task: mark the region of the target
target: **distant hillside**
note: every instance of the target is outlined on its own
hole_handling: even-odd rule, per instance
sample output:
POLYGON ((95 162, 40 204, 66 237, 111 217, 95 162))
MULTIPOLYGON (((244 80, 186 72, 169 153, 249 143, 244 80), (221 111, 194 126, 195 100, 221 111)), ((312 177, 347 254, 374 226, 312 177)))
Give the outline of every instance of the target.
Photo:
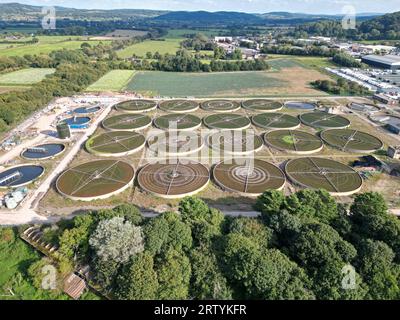
POLYGON ((378 17, 364 17, 364 19, 358 19, 357 29, 353 30, 347 30, 343 29, 341 21, 327 20, 304 24, 296 27, 293 35, 297 37, 303 37, 307 35, 318 35, 331 37, 346 38, 357 40, 400 40, 400 12, 383 15, 378 17))
MULTIPOLYGON (((77 9, 61 7, 55 7, 59 18, 82 19, 125 19, 136 18, 140 19, 147 18, 152 18, 158 16, 167 12, 167 11, 132 9, 102 10, 92 9, 94 10, 77 9)), ((41 17, 42 17, 42 6, 34 6, 16 3, 0 3, 0 20, 12 20, 35 21, 41 17)))
POLYGON ((230 25, 238 23, 239 24, 254 24, 263 23, 263 18, 252 14, 235 12, 213 12, 199 11, 193 12, 179 11, 177 12, 170 12, 159 16, 152 19, 152 20, 157 22, 176 23, 186 23, 190 22, 196 24, 201 25, 213 24, 230 25))

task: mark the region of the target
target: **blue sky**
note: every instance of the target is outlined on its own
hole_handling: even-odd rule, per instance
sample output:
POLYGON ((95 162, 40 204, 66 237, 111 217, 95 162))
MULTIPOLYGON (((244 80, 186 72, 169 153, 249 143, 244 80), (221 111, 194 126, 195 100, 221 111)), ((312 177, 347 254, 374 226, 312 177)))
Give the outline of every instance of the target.
POLYGON ((236 11, 260 13, 262 12, 281 11, 309 13, 330 13, 334 14, 341 13, 344 5, 353 5, 358 13, 373 12, 389 12, 400 11, 400 0, 149 0, 145 1, 141 0, 107 0, 103 1, 97 0, 7 0, 0 0, 0 3, 17 2, 35 5, 60 6, 79 8, 118 9, 124 8, 147 9, 182 10, 186 10, 193 11, 197 10, 218 11, 236 11))

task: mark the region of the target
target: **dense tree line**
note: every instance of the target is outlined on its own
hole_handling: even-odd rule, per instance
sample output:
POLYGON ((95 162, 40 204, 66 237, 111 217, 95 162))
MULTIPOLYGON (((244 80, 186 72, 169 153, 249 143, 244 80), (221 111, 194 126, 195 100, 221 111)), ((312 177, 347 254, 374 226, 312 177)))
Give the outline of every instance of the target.
POLYGON ((350 81, 341 78, 336 81, 326 80, 318 80, 312 83, 312 87, 313 86, 318 89, 326 92, 331 94, 340 95, 354 95, 358 96, 369 95, 372 93, 368 89, 354 82, 350 81))
POLYGON ((194 35, 189 35, 188 38, 181 42, 181 47, 190 50, 200 51, 203 50, 211 51, 215 49, 216 44, 211 41, 210 41, 208 37, 203 34, 199 33, 198 33, 194 35))
POLYGON ((364 65, 359 61, 358 61, 353 57, 350 55, 346 53, 337 53, 333 56, 332 61, 335 63, 343 67, 354 68, 360 68, 364 65))
POLYGON ((301 47, 289 45, 269 45, 263 47, 261 51, 266 54, 279 54, 288 55, 309 56, 332 57, 337 53, 337 50, 323 47, 322 46, 312 45, 301 47))
POLYGON ((258 59, 242 61, 234 60, 230 61, 226 60, 212 60, 208 63, 203 62, 197 57, 186 50, 183 49, 178 51, 175 55, 167 54, 163 56, 159 55, 158 60, 150 62, 147 60, 134 61, 131 68, 142 70, 151 70, 171 72, 218 72, 241 71, 255 71, 268 70, 269 66, 266 61, 258 59))
MULTIPOLYGON (((181 201, 178 213, 168 212, 151 219, 143 219, 138 209, 132 205, 121 205, 113 209, 101 210, 77 217, 73 221, 59 223, 57 228, 45 228, 44 233, 47 240, 59 245, 60 251, 69 263, 89 263, 92 269, 92 282, 108 296, 117 299, 344 299, 400 299, 400 220, 390 215, 383 197, 376 193, 359 194, 349 207, 338 203, 325 191, 304 190, 288 196, 276 191, 267 191, 258 198, 255 209, 261 212, 261 218, 225 217, 220 211, 211 208, 199 198, 190 197, 181 201), (343 285, 346 274, 345 270, 350 270, 352 279, 349 287, 343 285)), ((32 275, 34 283, 42 275, 32 275)))
POLYGON ((295 29, 288 34, 299 38, 303 38, 312 35, 335 37, 342 39, 363 40, 400 40, 400 12, 396 12, 359 23, 356 28, 347 30, 343 28, 341 21, 333 20, 327 20, 304 24, 295 27, 295 29))

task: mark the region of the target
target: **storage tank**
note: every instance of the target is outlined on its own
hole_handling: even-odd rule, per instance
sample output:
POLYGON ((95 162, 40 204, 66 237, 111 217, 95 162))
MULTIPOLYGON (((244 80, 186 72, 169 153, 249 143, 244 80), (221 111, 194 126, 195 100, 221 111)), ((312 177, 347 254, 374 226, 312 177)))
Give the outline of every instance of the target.
POLYGON ((69 125, 65 122, 61 122, 57 124, 57 129, 58 137, 61 139, 68 139, 71 137, 71 133, 69 125))

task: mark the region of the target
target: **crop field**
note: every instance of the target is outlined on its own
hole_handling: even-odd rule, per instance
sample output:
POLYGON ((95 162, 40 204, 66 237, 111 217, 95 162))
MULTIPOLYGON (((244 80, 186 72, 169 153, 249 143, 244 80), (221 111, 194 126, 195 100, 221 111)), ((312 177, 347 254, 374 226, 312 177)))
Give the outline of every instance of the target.
POLYGON ((128 84, 135 75, 135 71, 131 70, 112 70, 101 78, 96 82, 87 88, 87 91, 122 91, 128 84))
POLYGON ((271 60, 268 60, 268 64, 275 70, 281 70, 286 68, 301 67, 309 69, 316 69, 320 70, 326 67, 334 67, 335 65, 331 62, 329 58, 319 57, 308 57, 298 56, 276 55, 268 55, 271 60))
POLYGON ((9 73, 0 76, 0 86, 26 86, 34 84, 42 81, 45 77, 54 73, 56 69, 46 68, 27 68, 29 69, 24 69, 9 73))
POLYGON ((31 55, 38 54, 46 54, 56 50, 65 49, 79 49, 82 43, 87 42, 92 45, 96 45, 100 43, 108 43, 111 41, 92 41, 86 37, 68 36, 38 36, 39 42, 37 43, 32 43, 28 42, 31 38, 22 39, 10 44, 1 44, 0 56, 22 56, 27 54, 31 55))
POLYGON ((298 96, 327 95, 312 88, 309 83, 318 79, 325 79, 328 77, 315 70, 311 70, 300 67, 290 67, 283 69, 279 72, 270 71, 266 72, 243 72, 221 73, 189 73, 145 72, 138 72, 126 88, 129 90, 155 96, 178 97, 188 97, 192 96, 201 98, 204 97, 260 97, 281 95, 282 96, 298 96), (295 78, 291 75, 297 74, 295 78))
POLYGON ((176 39, 154 40, 147 40, 143 42, 132 45, 118 52, 118 56, 121 58, 129 58, 135 55, 144 58, 147 52, 153 53, 158 52, 162 55, 167 54, 175 54, 180 48, 180 43, 185 39, 181 38, 174 38, 176 39))

